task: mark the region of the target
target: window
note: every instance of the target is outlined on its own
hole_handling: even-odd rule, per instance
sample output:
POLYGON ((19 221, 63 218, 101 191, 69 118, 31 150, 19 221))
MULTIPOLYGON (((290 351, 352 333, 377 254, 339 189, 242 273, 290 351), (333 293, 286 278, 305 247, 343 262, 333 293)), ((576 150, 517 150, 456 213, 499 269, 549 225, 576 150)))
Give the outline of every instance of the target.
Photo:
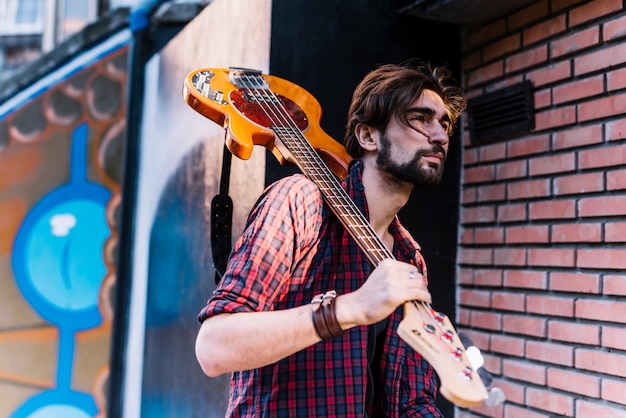
POLYGON ((43 8, 43 0, 19 0, 17 5, 17 9, 15 21, 16 24, 33 24, 38 22, 42 18, 43 8))

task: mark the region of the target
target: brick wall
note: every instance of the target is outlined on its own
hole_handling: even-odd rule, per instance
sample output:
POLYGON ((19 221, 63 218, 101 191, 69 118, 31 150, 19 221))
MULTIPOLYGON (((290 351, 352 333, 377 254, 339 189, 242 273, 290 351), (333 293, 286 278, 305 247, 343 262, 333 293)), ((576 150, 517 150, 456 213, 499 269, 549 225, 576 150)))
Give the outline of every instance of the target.
POLYGON ((535 104, 535 128, 531 133, 478 146, 471 144, 467 128, 464 132, 460 246, 458 260, 459 305, 457 322, 485 353, 487 366, 509 398, 504 405, 457 411, 459 417, 626 417, 626 117, 626 6, 623 0, 546 0, 537 2, 513 14, 463 31, 463 86, 468 98, 531 79, 535 104))

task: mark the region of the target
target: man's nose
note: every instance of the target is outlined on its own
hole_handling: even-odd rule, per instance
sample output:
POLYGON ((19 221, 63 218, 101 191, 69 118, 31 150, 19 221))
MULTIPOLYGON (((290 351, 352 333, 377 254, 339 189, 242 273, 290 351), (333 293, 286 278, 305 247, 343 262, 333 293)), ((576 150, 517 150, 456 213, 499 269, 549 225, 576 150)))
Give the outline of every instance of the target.
POLYGON ((448 144, 449 140, 449 136, 447 131, 443 125, 438 122, 436 122, 434 127, 430 131, 429 141, 434 144, 438 144, 443 146, 448 144))

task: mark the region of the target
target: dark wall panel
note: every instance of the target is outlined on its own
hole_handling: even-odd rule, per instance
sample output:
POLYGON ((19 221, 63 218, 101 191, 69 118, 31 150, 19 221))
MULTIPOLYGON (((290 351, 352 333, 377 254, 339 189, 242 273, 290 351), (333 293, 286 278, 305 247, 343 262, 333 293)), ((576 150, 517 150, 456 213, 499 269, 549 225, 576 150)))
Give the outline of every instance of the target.
MULTIPOLYGON (((319 101, 323 110, 322 128, 337 140, 342 140, 347 112, 353 89, 367 72, 379 64, 400 62, 414 58, 420 58, 435 65, 447 65, 459 80, 460 52, 459 32, 457 26, 402 16, 386 2, 378 0, 341 1, 327 0, 296 2, 289 0, 274 0, 273 9, 270 72, 294 82, 309 90, 319 101)), ((460 168, 460 137, 453 137, 443 182, 437 187, 417 188, 400 215, 403 222, 422 246, 429 270, 430 285, 435 307, 454 318, 455 296, 455 262, 456 258, 460 168)), ((294 167, 282 167, 269 154, 266 178, 268 183, 295 171, 294 167)), ((442 402, 442 408, 447 416, 452 416, 453 412, 449 404, 442 402)))

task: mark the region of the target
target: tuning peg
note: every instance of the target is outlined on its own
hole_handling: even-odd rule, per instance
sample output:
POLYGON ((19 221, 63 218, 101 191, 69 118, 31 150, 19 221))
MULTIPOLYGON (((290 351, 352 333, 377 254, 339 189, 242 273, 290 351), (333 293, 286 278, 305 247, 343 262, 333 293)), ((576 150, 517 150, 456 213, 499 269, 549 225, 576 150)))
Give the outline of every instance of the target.
POLYGON ((477 372, 487 390, 488 396, 484 403, 489 406, 496 406, 506 401, 506 394, 499 388, 492 386, 493 382, 493 377, 489 371, 483 367, 484 363, 484 358, 480 350, 476 347, 468 336, 463 333, 458 333, 459 338, 465 347, 467 358, 471 365, 477 372))

